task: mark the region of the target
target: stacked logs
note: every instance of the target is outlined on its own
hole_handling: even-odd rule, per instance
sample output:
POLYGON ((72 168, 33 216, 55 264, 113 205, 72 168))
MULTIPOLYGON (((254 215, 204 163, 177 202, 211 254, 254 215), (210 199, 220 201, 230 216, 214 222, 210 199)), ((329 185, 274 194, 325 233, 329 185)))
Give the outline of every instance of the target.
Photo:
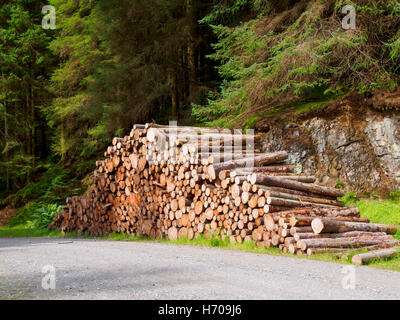
MULTIPOLYGON (((229 189, 229 195, 237 206, 242 206, 253 218, 262 217, 263 222, 255 229, 246 225, 247 217, 240 218, 240 229, 245 228, 244 234, 251 234, 251 239, 256 241, 258 247, 278 247, 285 252, 299 255, 330 251, 344 251, 354 248, 362 247, 371 250, 396 246, 399 242, 390 235, 397 232, 396 227, 370 223, 369 219, 360 217, 360 213, 357 207, 346 207, 336 198, 344 195, 342 191, 314 184, 316 178, 293 174, 291 168, 286 168, 286 176, 278 176, 274 173, 266 171, 267 166, 259 168, 233 169, 229 168, 229 177, 224 184, 233 183, 229 189), (251 232, 246 231, 246 226, 251 232)), ((210 172, 219 171, 219 178, 223 178, 228 173, 218 170, 222 167, 226 169, 226 164, 222 163, 209 168, 210 172)), ((241 242, 241 237, 237 235, 236 225, 228 231, 231 241, 241 242)))
POLYGON ((68 198, 64 212, 57 216, 54 227, 67 231, 85 232, 96 236, 111 232, 118 232, 155 238, 165 236, 172 240, 183 237, 190 239, 203 235, 208 238, 213 236, 228 237, 231 242, 254 241, 261 247, 277 246, 286 252, 301 254, 360 247, 375 248, 388 247, 398 244, 389 234, 397 232, 394 227, 368 223, 368 219, 361 218, 359 210, 354 207, 345 207, 337 198, 343 196, 343 191, 315 184, 316 178, 308 175, 296 174, 293 166, 286 163, 288 155, 285 151, 261 154, 259 145, 260 137, 248 134, 236 135, 227 129, 166 126, 147 124, 134 126, 128 137, 114 138, 105 153, 105 159, 97 162, 97 168, 94 173, 94 184, 87 196, 68 198))

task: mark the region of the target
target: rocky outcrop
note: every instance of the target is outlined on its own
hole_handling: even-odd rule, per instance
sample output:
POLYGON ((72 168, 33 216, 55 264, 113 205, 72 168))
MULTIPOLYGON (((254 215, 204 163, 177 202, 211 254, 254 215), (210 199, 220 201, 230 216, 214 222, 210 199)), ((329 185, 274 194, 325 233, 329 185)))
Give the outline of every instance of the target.
POLYGON ((354 93, 317 111, 313 111, 300 115, 291 112, 271 118, 264 119, 256 123, 256 130, 266 133, 263 139, 263 151, 270 151, 287 150, 290 154, 290 161, 295 164, 298 172, 316 175, 321 183, 331 186, 341 184, 349 191, 361 193, 387 193, 400 187, 400 110, 395 106, 400 106, 400 95, 397 102, 393 93, 389 95, 379 92, 381 99, 376 96, 362 96, 354 93), (386 112, 380 110, 383 105, 390 105, 386 112), (389 101, 383 101, 384 97, 388 97, 389 101))

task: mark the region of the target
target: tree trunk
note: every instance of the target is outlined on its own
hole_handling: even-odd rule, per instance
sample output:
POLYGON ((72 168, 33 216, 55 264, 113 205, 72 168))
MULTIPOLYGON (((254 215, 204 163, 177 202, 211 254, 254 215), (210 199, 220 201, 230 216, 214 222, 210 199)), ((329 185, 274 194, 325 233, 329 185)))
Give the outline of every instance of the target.
POLYGON ((368 236, 383 237, 387 236, 386 233, 382 232, 371 232, 351 231, 353 232, 334 233, 330 233, 316 234, 311 232, 309 233, 296 233, 293 238, 297 241, 298 241, 302 239, 308 239, 329 238, 331 239, 344 238, 363 237, 368 236))
MULTIPOLYGON (((302 226, 311 226, 313 221, 315 220, 315 217, 301 216, 296 215, 298 216, 294 216, 290 217, 290 225, 293 227, 301 225, 302 226)), ((363 217, 351 217, 343 216, 345 217, 339 216, 331 216, 328 218, 330 221, 349 222, 359 222, 367 224, 371 221, 367 218, 363 217)), ((369 231, 367 230, 359 230, 362 231, 369 231)), ((351 230, 345 230, 348 231, 353 231, 351 230)))
POLYGON ((188 17, 190 22, 189 26, 187 48, 187 59, 189 78, 189 97, 190 101, 193 101, 195 94, 194 89, 196 86, 196 69, 195 46, 195 37, 196 39, 195 32, 195 18, 193 12, 193 5, 192 0, 186 0, 186 13, 188 17))
POLYGON ((354 255, 352 259, 352 263, 359 265, 362 265, 367 263, 374 259, 389 258, 393 257, 397 255, 397 249, 382 249, 384 250, 380 250, 369 252, 367 253, 354 255))
POLYGON ((321 233, 339 232, 356 231, 381 232, 385 232, 389 234, 396 234, 397 230, 396 226, 392 225, 377 224, 371 223, 349 222, 341 221, 337 221, 317 218, 312 221, 311 227, 312 226, 314 232, 318 234, 321 233))
POLYGON ((66 158, 66 147, 65 149, 66 144, 65 131, 65 126, 62 118, 61 123, 60 141, 61 158, 63 162, 66 158))
POLYGON ((177 120, 178 118, 178 103, 177 82, 175 70, 172 75, 170 76, 170 80, 171 100, 171 112, 172 120, 177 120))
POLYGON ((286 160, 288 156, 287 152, 282 151, 282 152, 269 153, 251 158, 247 158, 225 162, 220 163, 212 165, 208 167, 208 174, 211 180, 215 180, 219 172, 223 170, 229 170, 248 166, 251 159, 251 166, 258 166, 263 165, 280 162, 286 160))
POLYGON ((387 242, 391 242, 394 240, 388 238, 382 237, 374 237, 366 238, 368 237, 358 238, 360 237, 352 238, 348 238, 326 239, 305 239, 297 241, 297 247, 304 251, 305 251, 309 248, 356 248, 366 246, 379 244, 387 242))
MULTIPOLYGON (((5 96, 4 101, 4 126, 5 142, 9 141, 8 122, 8 117, 7 100, 7 96, 5 96)), ((6 191, 9 192, 10 190, 10 182, 9 167, 10 166, 6 165, 6 191)), ((6 148, 5 155, 5 162, 8 162, 9 160, 9 155, 8 148, 6 148)), ((4 74, 2 70, 2 79, 4 83, 4 74)))
POLYGON ((260 174, 254 173, 251 177, 250 182, 253 184, 258 184, 262 185, 280 187, 297 190, 324 195, 335 197, 341 197, 345 194, 343 191, 336 189, 322 186, 314 184, 306 183, 299 182, 283 178, 281 178, 260 174))
POLYGON ((266 191, 265 196, 267 197, 271 197, 284 199, 300 201, 302 204, 299 206, 305 206, 303 202, 322 204, 330 205, 335 206, 344 206, 343 202, 338 201, 334 200, 317 198, 311 197, 294 195, 292 194, 279 192, 271 190, 272 191, 266 191))

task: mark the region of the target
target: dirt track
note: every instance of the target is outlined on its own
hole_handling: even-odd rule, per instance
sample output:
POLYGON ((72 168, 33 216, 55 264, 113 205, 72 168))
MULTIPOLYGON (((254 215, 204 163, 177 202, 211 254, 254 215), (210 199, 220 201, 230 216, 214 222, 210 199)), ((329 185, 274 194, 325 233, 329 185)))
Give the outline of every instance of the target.
POLYGON ((170 245, 156 243, 80 240, 42 239, 0 239, 0 299, 8 298, 27 299, 400 299, 400 273, 363 267, 355 267, 355 289, 344 289, 342 285, 343 278, 349 275, 352 269, 343 269, 345 265, 293 258, 264 255, 212 248, 170 245), (56 290, 43 290, 42 285, 42 268, 47 265, 55 266, 56 290))

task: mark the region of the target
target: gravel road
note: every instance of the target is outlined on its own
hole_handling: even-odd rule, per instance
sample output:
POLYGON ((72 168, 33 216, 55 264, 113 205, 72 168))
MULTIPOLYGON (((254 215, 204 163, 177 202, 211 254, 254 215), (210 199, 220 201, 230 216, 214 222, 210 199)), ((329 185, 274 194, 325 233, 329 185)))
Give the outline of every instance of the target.
POLYGON ((132 242, 30 238, 0 239, 0 299, 14 298, 19 299, 385 299, 400 299, 400 272, 385 271, 366 267, 356 267, 332 263, 212 248, 143 242, 132 242), (56 288, 47 290, 42 289, 43 267, 49 265, 55 268, 56 288), (355 274, 355 288, 351 288, 352 282, 348 279, 355 274))

